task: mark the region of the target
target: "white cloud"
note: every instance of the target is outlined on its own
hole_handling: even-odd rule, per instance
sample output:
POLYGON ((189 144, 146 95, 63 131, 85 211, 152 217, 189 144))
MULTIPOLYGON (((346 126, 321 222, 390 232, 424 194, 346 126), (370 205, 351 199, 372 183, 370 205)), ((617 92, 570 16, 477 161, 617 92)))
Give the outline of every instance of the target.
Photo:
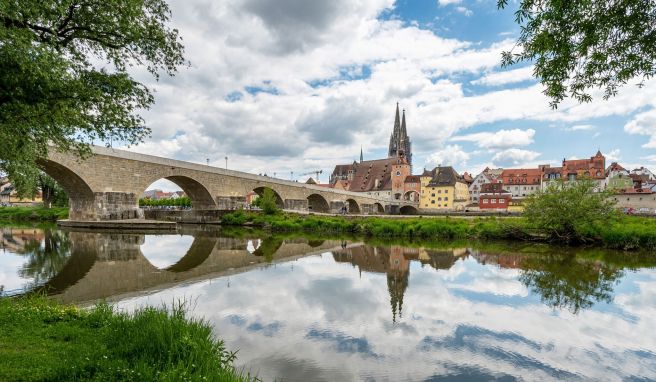
POLYGON ((466 16, 467 17, 469 17, 473 15, 473 11, 463 6, 457 6, 459 7, 455 7, 455 9, 457 12, 462 14, 466 16))
POLYGON ((610 162, 617 162, 621 160, 620 150, 621 152, 621 150, 616 148, 616 149, 611 150, 610 152, 604 153, 604 157, 605 156, 607 161, 610 162))
POLYGON ((446 6, 452 4, 459 4, 463 1, 461 0, 439 0, 437 1, 440 6, 446 6))
POLYGON ((428 156, 427 163, 428 167, 432 168, 432 167, 440 165, 445 166, 452 166, 459 170, 463 170, 467 163, 471 155, 465 151, 458 145, 447 145, 447 146, 435 152, 428 156))
POLYGON ((497 86, 521 82, 534 79, 533 74, 533 67, 531 66, 498 72, 489 73, 478 79, 470 82, 475 85, 497 86))
POLYGON ((501 130, 494 132, 484 132, 452 137, 450 141, 467 141, 476 143, 480 148, 490 148, 494 149, 515 147, 520 146, 525 146, 533 143, 533 138, 535 134, 535 130, 531 129, 524 130, 518 129, 513 129, 511 130, 501 130))
POLYGON ((540 153, 534 151, 512 148, 498 152, 492 157, 492 161, 498 166, 505 167, 515 166, 524 167, 528 167, 534 165, 531 162, 538 158, 540 155, 540 153))
POLYGON ((587 131, 595 129, 595 126, 590 124, 577 124, 567 128, 567 130, 574 131, 587 131))
POLYGON ((632 134, 646 135, 650 137, 649 142, 643 145, 644 148, 656 148, 656 109, 651 109, 651 110, 637 114, 632 120, 625 124, 624 129, 627 133, 632 134))

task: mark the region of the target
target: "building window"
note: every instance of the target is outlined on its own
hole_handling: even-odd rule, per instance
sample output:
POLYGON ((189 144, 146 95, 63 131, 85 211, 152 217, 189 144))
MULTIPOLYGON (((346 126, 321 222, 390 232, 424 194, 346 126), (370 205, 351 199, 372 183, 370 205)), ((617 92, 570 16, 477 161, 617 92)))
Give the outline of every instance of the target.
POLYGON ((439 196, 437 200, 440 201, 443 199, 440 197, 439 196))
POLYGON ((443 190, 438 190, 438 193, 441 193, 442 191, 443 190))
POLYGON ((496 204, 496 199, 494 198, 491 199, 491 204, 496 204))
POLYGON ((445 197, 444 200, 447 201, 448 201, 448 197, 445 197))
POLYGON ((435 204, 435 200, 431 200, 431 204, 435 204))
POLYGON ((506 203, 505 202, 505 199, 499 199, 499 203, 502 204, 506 203))
POLYGON ((431 197, 435 197, 435 193, 433 193, 432 192, 431 197))
POLYGON ((488 199, 487 198, 483 198, 482 201, 484 203, 488 203, 488 199))
POLYGON ((400 170, 399 172, 398 170, 396 173, 396 176, 400 176, 401 174, 400 170))

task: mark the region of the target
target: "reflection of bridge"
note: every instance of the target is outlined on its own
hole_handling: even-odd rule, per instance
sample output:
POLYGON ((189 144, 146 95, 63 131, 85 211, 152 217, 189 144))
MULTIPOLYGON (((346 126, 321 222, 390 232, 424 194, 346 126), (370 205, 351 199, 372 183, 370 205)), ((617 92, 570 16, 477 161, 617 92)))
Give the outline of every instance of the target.
POLYGON ((145 240, 145 235, 136 233, 70 232, 71 256, 62 270, 39 289, 43 289, 65 303, 90 301, 173 285, 178 283, 243 272, 263 262, 290 259, 309 254, 319 253, 340 247, 340 241, 331 240, 319 241, 300 239, 279 239, 273 237, 259 241, 246 238, 235 238, 217 237, 217 232, 206 232, 192 231, 194 240, 187 252, 174 264, 164 269, 158 269, 142 254, 141 247, 145 240))
POLYGON ((345 206, 350 213, 374 214, 379 213, 416 213, 417 203, 412 201, 391 200, 359 193, 294 182, 246 173, 125 151, 93 146, 94 155, 82 161, 71 154, 64 154, 51 150, 48 158, 39 162, 42 169, 61 184, 70 197, 70 220, 116 220, 142 217, 143 213, 138 206, 138 200, 147 187, 157 180, 165 178, 179 185, 191 199, 194 209, 203 210, 230 209, 245 205, 247 194, 253 191, 261 195, 265 188, 273 189, 280 208, 295 210, 321 212, 338 212, 345 206))

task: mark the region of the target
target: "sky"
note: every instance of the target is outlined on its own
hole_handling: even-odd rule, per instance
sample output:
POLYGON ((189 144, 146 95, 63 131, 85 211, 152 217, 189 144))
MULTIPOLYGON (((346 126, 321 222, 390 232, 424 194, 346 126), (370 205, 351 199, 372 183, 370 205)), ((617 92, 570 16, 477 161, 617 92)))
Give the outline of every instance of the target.
POLYGON ((486 167, 526 167, 541 164, 558 165, 563 158, 587 158, 602 150, 609 163, 616 160, 629 169, 643 165, 656 170, 656 80, 649 80, 641 90, 631 82, 612 100, 604 101, 599 94, 591 104, 564 101, 557 110, 551 109, 539 83, 533 79, 531 63, 501 69, 501 51, 513 49, 519 29, 512 17, 517 4, 511 1, 506 10, 497 10, 496 0, 342 0, 320 1, 292 0, 171 0, 172 26, 180 30, 189 66, 181 68, 176 75, 155 80, 142 68, 132 69, 134 77, 155 89, 155 105, 143 114, 153 137, 129 150, 176 159, 224 167, 232 169, 290 179, 306 180, 310 171, 323 170, 319 180, 325 183, 336 164, 358 160, 361 147, 366 159, 386 158, 396 103, 406 111, 408 133, 412 142, 414 173, 439 165, 452 165, 459 172, 478 173, 486 167))

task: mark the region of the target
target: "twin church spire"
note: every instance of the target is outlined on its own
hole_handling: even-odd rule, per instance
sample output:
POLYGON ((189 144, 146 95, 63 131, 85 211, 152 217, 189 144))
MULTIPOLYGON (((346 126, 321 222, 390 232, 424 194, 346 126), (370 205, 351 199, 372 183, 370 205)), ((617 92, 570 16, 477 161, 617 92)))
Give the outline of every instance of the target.
POLYGON ((393 131, 390 137, 388 156, 389 158, 396 157, 402 158, 403 157, 407 160, 408 164, 412 164, 411 143, 407 133, 405 114, 405 110, 403 110, 402 117, 400 117, 399 109, 399 105, 397 102, 394 126, 393 131))

